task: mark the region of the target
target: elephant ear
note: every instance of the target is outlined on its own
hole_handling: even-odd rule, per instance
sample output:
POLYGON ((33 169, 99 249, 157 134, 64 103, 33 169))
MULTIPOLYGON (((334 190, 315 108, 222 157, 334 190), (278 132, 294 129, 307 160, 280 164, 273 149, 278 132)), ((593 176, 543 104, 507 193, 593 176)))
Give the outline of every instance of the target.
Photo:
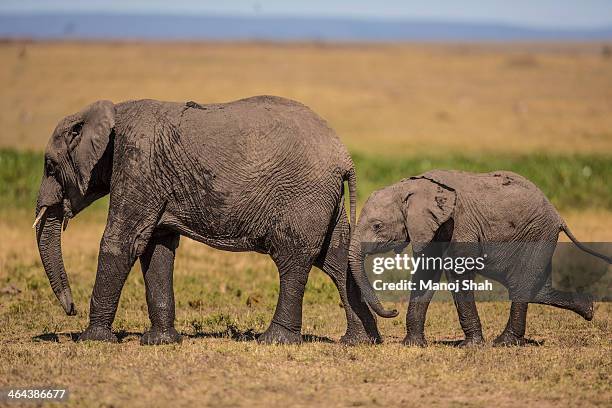
POLYGON ((456 192, 452 189, 425 178, 417 178, 404 181, 405 188, 402 189, 403 199, 402 211, 405 221, 406 228, 415 253, 421 253, 431 241, 442 224, 449 220, 453 213, 455 207, 456 197, 456 192))
POLYGON ((101 159, 108 145, 111 133, 115 125, 115 113, 114 104, 109 101, 103 100, 95 102, 76 115, 80 119, 72 128, 68 145, 71 158, 74 164, 77 173, 78 183, 81 194, 85 194, 88 188, 92 172, 95 166, 101 159))

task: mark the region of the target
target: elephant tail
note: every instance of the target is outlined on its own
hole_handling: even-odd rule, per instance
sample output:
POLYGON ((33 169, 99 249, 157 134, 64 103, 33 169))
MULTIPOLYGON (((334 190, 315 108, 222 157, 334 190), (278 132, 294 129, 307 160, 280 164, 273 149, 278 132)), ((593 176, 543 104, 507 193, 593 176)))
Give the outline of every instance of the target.
POLYGON ((607 256, 599 253, 585 246, 580 242, 576 239, 569 229, 564 221, 560 226, 560 228, 577 247, 583 251, 599 258, 607 262, 608 264, 612 264, 612 257, 607 256))
POLYGON ((348 182, 348 186, 350 197, 349 205, 350 207, 350 221, 351 229, 354 229, 356 226, 356 217, 357 195, 356 191, 357 189, 357 185, 355 169, 351 159, 351 167, 347 172, 345 176, 348 182))

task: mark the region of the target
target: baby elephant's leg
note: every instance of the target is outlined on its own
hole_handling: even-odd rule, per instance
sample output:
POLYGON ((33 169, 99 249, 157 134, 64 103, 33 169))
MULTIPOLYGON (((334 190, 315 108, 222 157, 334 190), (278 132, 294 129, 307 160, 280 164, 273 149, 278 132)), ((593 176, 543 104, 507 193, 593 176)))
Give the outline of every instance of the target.
MULTIPOLYGON (((432 270, 425 268, 418 268, 412 277, 412 281, 415 286, 410 293, 410 298, 406 316, 406 335, 402 343, 409 346, 419 346, 423 347, 427 345, 424 333, 424 329, 428 307, 436 291, 431 286, 438 283, 442 274, 442 270, 437 268, 432 270)), ((425 248, 422 254, 425 258, 441 258, 446 246, 438 243, 425 248)), ((413 254, 417 259, 421 254, 413 254)))
POLYGON ((535 303, 539 303, 573 311, 588 321, 592 321, 594 312, 593 299, 590 295, 581 293, 563 292, 550 287, 545 287, 535 296, 535 303))
POLYGON ((432 284, 440 282, 441 271, 434 271, 430 273, 419 270, 412 277, 412 282, 415 282, 416 288, 411 291, 409 303, 406 318, 406 335, 402 343, 408 346, 416 346, 425 347, 427 344, 424 333, 424 329, 428 307, 436 291, 421 284, 430 280, 432 284))
POLYGON ((173 291, 173 274, 175 251, 179 242, 179 233, 168 232, 162 235, 153 235, 144 253, 140 258, 146 289, 146 298, 151 326, 150 330, 144 333, 141 339, 141 344, 148 345, 168 344, 181 342, 181 337, 174 327, 175 313, 175 303, 173 291))
POLYGON ((475 274, 471 273, 459 274, 452 272, 446 271, 446 275, 449 282, 453 282, 458 287, 452 293, 455 306, 457 311, 460 324, 465 335, 465 339, 458 344, 461 347, 483 344, 484 340, 482 332, 482 328, 475 302, 473 289, 463 289, 462 282, 466 280, 473 280, 475 274))
POLYGON ((503 346, 524 345, 529 342, 524 338, 526 326, 526 318, 528 306, 528 303, 524 302, 512 302, 511 306, 509 319, 503 332, 494 340, 493 344, 496 346, 503 346))
POLYGON ((550 259, 555 247, 554 243, 522 243, 514 247, 515 251, 513 255, 514 262, 509 264, 506 274, 508 292, 512 302, 508 321, 504 331, 492 342, 496 346, 520 346, 535 343, 531 340, 525 339, 526 319, 529 302, 533 302, 536 294, 545 286, 550 277, 550 259))
POLYGON ((543 287, 539 290, 533 302, 552 306, 573 311, 588 321, 592 321, 594 312, 593 299, 591 295, 580 293, 576 293, 560 291, 553 288, 552 283, 552 261, 550 261, 546 269, 546 282, 543 287))

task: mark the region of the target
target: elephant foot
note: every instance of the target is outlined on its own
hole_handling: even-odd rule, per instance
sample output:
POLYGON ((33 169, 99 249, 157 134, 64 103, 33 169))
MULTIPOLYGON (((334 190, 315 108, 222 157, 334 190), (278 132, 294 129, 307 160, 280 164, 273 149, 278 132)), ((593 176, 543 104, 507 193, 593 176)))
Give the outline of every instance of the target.
POLYGON ((301 333, 295 333, 276 323, 272 322, 266 331, 260 335, 257 339, 258 343, 269 344, 299 344, 302 342, 302 338, 301 333))
POLYGON ((485 342, 485 341, 482 335, 475 335, 467 337, 456 345, 458 346, 456 347, 462 347, 460 348, 467 347, 482 346, 485 342))
POLYGON ((493 342, 493 347, 503 347, 520 346, 524 346, 532 343, 528 340, 522 336, 520 337, 515 335, 509 332, 504 332, 497 337, 493 342))
POLYGON ((592 297, 588 296, 587 298, 585 295, 585 298, 578 302, 576 307, 575 312, 585 319, 585 320, 590 321, 593 319, 594 311, 594 307, 592 297))
POLYGON ((415 346, 420 347, 427 347, 427 342, 424 336, 425 335, 411 335, 409 334, 403 339, 402 344, 406 346, 411 346, 411 347, 415 346))
POLYGON ((340 343, 347 345, 372 344, 382 344, 383 341, 380 335, 374 336, 369 335, 364 332, 361 333, 347 330, 347 331, 340 339, 340 343))
POLYGON ((104 342, 117 343, 118 341, 117 337, 111 332, 110 328, 102 326, 92 326, 90 325, 79 337, 77 341, 81 342, 84 341, 100 341, 104 342))
POLYGON ((144 333, 140 340, 140 345, 162 345, 167 344, 182 343, 182 336, 172 327, 165 329, 160 329, 153 327, 150 330, 144 333))

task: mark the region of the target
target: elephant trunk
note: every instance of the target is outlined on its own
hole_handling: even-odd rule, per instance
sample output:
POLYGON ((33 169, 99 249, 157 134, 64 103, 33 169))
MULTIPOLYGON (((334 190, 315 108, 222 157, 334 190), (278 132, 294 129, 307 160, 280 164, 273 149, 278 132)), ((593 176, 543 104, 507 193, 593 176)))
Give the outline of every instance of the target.
POLYGON ((38 248, 44 269, 48 277, 52 289, 65 311, 67 315, 76 315, 76 311, 62 256, 61 243, 61 232, 63 217, 63 210, 59 203, 50 207, 37 206, 36 212, 38 221, 35 224, 38 248), (42 210, 42 217, 38 218, 41 214, 42 210))
POLYGON ((386 310, 380 302, 371 285, 365 272, 365 269, 363 265, 363 255, 358 230, 352 235, 349 251, 349 260, 351 272, 360 290, 362 298, 376 314, 382 317, 391 318, 396 317, 398 314, 397 310, 386 310))

